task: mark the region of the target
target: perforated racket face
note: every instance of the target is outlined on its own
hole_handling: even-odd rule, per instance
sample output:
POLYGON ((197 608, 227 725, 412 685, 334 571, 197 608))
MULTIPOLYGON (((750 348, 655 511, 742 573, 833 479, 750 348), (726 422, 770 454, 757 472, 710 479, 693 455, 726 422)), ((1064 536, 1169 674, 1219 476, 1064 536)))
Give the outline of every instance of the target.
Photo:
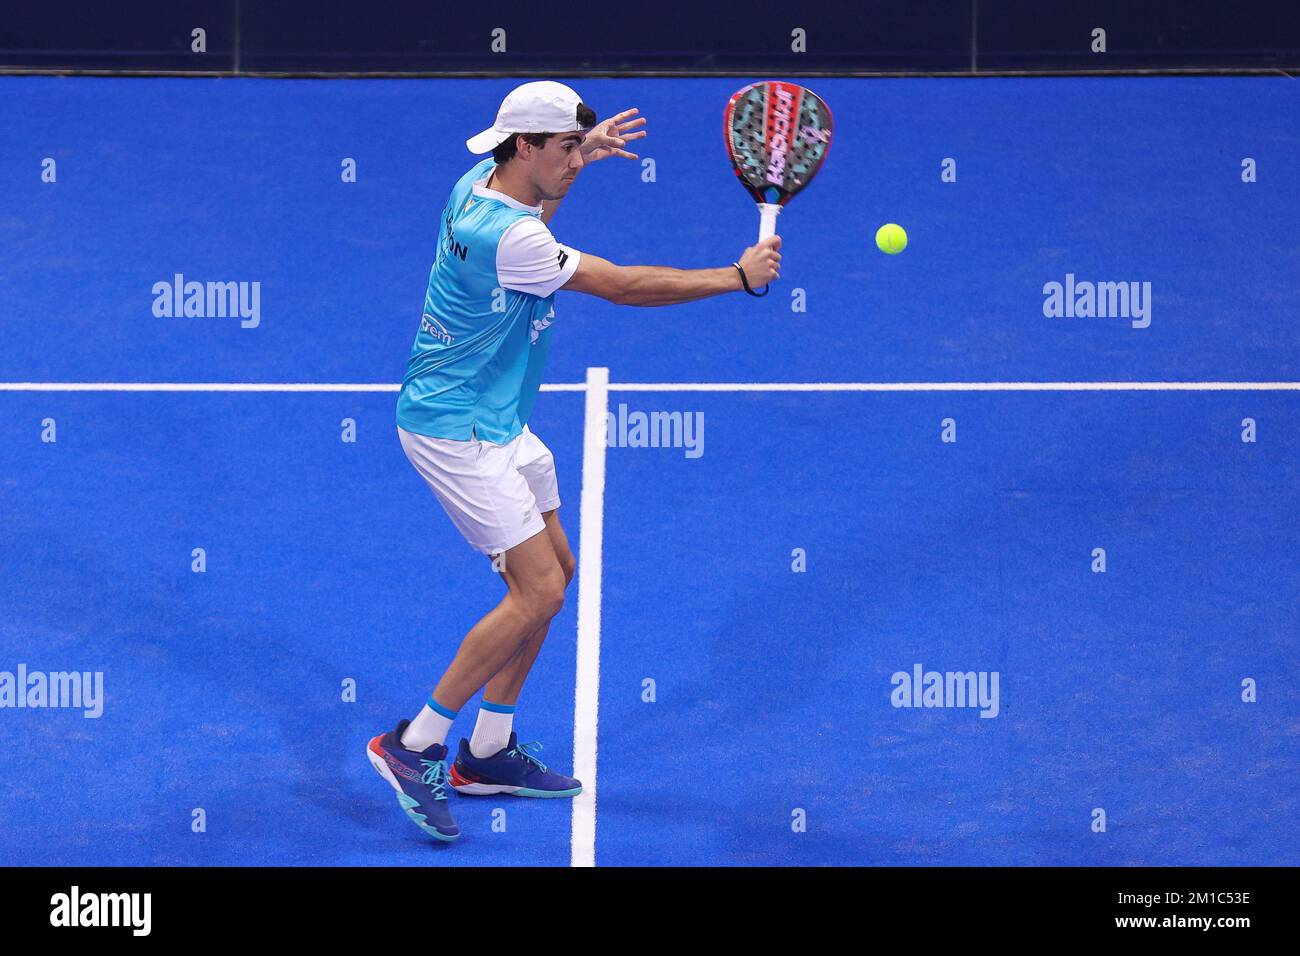
POLYGON ((771 81, 748 86, 733 95, 724 113, 724 130, 728 151, 738 177, 743 185, 757 201, 782 205, 810 183, 822 164, 829 149, 833 128, 832 114, 825 103, 812 92, 795 84, 771 81))

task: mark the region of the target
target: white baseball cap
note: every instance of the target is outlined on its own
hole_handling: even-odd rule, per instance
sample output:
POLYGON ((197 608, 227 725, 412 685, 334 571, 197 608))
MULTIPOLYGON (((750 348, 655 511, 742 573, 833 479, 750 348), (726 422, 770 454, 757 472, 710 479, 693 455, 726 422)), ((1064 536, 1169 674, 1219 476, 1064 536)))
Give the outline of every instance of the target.
POLYGON ((551 81, 538 81, 524 84, 511 91, 502 102, 494 125, 465 141, 470 153, 481 154, 490 152, 515 133, 559 133, 582 130, 577 121, 577 108, 581 101, 579 95, 572 89, 560 83, 551 81))

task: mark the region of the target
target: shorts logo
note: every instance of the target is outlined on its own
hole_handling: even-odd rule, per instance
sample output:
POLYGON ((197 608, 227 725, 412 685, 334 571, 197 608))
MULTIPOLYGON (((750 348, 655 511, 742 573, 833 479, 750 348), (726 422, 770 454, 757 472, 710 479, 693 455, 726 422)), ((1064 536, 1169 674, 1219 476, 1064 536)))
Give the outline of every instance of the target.
POLYGON ((551 326, 554 316, 554 308, 552 307, 546 316, 541 319, 533 319, 530 324, 530 345, 536 345, 541 332, 545 330, 551 326))
POLYGON ((448 331, 434 316, 424 313, 422 317, 421 327, 423 331, 427 332, 435 338, 447 345, 451 345, 454 341, 454 338, 448 331))

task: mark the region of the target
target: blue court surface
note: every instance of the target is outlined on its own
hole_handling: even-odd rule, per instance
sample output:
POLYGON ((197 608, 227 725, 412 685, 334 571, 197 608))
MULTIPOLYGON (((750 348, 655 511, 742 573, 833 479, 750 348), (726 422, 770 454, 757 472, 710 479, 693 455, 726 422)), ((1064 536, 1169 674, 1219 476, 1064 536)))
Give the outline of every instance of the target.
MULTIPOLYGON (((783 276, 764 300, 736 294, 672 308, 634 309, 561 293, 547 382, 582 387, 590 368, 609 368, 608 411, 674 412, 703 425, 702 445, 599 448, 583 388, 545 390, 530 422, 558 460, 565 526, 584 566, 521 697, 516 728, 561 770, 595 759, 594 793, 573 802, 453 797, 463 839, 436 847, 407 821, 364 757, 366 740, 416 712, 467 630, 503 593, 487 561, 467 547, 402 454, 392 416, 450 186, 474 161, 462 141, 489 124, 513 81, 0 78, 0 383, 0 671, 102 673, 101 716, 74 707, 0 708, 0 864, 320 865, 819 864, 1295 865, 1300 862, 1300 561, 1300 192, 1300 85, 1286 78, 806 80, 834 111, 836 136, 820 178, 782 214, 783 276), (153 285, 184 280, 261 283, 257 318, 155 316, 153 285), (1045 284, 1150 283, 1140 316, 1045 315, 1045 284), (916 672, 973 676, 985 699, 897 707, 916 672), (909 249, 886 257, 871 238, 886 221, 908 229, 909 249), (223 384, 232 391, 84 389, 107 383, 223 384), (849 391, 698 387, 725 383, 860 384, 849 391), (583 462, 602 450, 604 482, 583 489, 583 462), (234 386, 336 384, 334 392, 238 389, 234 386)), ((650 119, 639 162, 611 159, 586 170, 550 225, 560 241, 623 264, 727 266, 757 237, 757 214, 725 160, 720 113, 741 78, 569 80, 602 117, 636 106, 650 119)), ((453 730, 452 743, 472 729, 474 701, 453 730)))

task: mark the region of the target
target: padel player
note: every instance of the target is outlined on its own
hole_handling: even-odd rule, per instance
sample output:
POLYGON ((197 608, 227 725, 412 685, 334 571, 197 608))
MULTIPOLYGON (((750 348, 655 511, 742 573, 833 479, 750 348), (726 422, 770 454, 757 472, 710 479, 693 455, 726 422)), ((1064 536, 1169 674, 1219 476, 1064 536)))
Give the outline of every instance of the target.
POLYGON ((584 165, 610 157, 639 158, 621 147, 646 134, 634 108, 597 125, 595 113, 566 85, 547 81, 523 84, 504 98, 494 124, 466 142, 471 154, 491 153, 456 182, 440 220, 441 238, 424 300, 424 309, 397 404, 398 435, 405 453, 472 548, 490 557, 506 582, 507 594, 467 634, 418 716, 369 741, 367 757, 393 788, 407 816, 432 837, 448 842, 460 835, 446 799, 448 786, 464 794, 511 794, 530 797, 569 797, 582 792, 581 782, 548 768, 537 756, 540 744, 519 744, 512 725, 516 701, 574 574, 575 561, 557 512, 560 505, 553 456, 526 424, 542 379, 559 289, 583 292, 623 305, 664 306, 765 285, 779 276, 779 239, 774 237, 747 249, 737 263, 717 268, 624 267, 558 243, 547 225, 584 165), (486 685, 473 733, 448 769, 446 737, 461 708, 486 685))

